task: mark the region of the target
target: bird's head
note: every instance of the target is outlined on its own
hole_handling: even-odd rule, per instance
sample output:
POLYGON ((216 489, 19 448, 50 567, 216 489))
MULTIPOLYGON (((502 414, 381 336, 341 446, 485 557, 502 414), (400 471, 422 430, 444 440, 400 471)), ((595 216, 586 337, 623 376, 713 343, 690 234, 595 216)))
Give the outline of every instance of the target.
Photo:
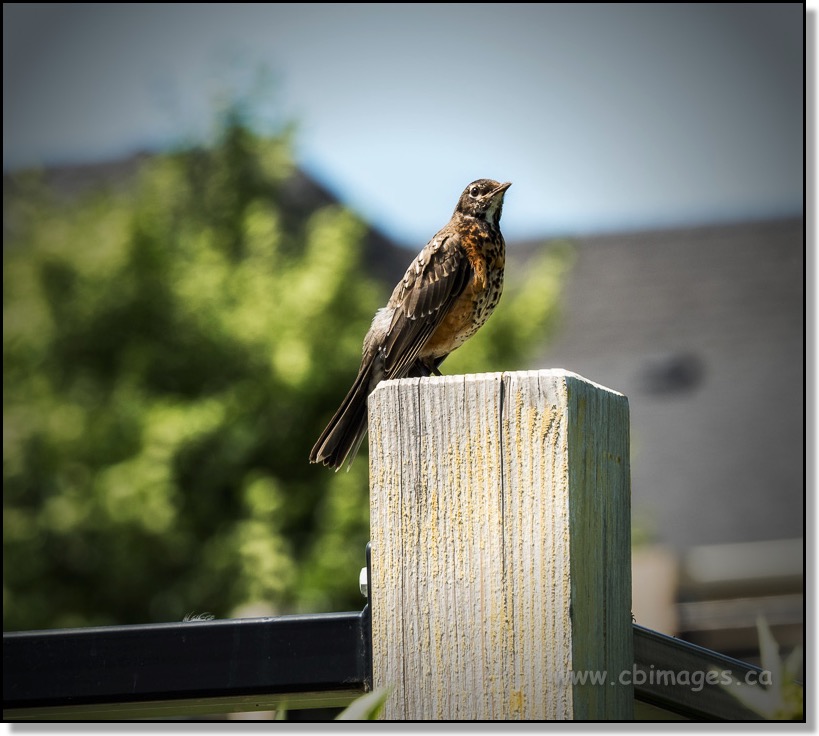
POLYGON ((507 189, 511 186, 511 182, 501 184, 496 181, 488 179, 480 179, 469 184, 460 197, 455 212, 464 215, 479 218, 497 226, 501 216, 504 195, 507 189))

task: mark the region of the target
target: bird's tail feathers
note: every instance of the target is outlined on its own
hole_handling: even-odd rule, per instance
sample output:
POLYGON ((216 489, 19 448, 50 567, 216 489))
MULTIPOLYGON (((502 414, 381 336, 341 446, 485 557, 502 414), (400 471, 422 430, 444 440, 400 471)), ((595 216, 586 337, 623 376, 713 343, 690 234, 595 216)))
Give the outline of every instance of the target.
POLYGON ((310 454, 310 463, 321 463, 338 471, 346 462, 348 470, 367 432, 367 400, 371 386, 371 363, 362 366, 356 379, 342 403, 317 441, 310 454))

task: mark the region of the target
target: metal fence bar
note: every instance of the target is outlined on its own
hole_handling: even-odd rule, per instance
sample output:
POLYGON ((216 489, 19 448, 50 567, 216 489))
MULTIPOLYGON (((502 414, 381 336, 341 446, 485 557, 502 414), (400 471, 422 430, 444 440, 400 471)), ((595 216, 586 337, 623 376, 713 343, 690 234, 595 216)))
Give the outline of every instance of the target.
MULTIPOLYGON (((288 709, 344 706, 366 690, 371 679, 369 611, 235 620, 6 633, 3 637, 4 720, 157 718, 272 709, 283 705, 288 709)), ((695 672, 730 672, 739 680, 762 671, 757 667, 671 637, 633 625, 635 661, 632 677, 637 705, 644 704, 687 719, 726 720, 752 720, 760 718, 731 696, 730 689, 706 682, 701 689, 692 680, 695 672)))
POLYGON ((4 719, 85 718, 140 718, 172 715, 271 709, 285 702, 287 708, 343 706, 364 692, 371 677, 369 611, 262 618, 5 633, 3 637, 4 719))
MULTIPOLYGON (((342 707, 372 686, 372 640, 369 605, 363 611, 264 618, 3 633, 3 715, 6 720, 68 720, 157 718, 259 710, 342 707)), ((634 667, 630 674, 639 718, 641 706, 648 708, 652 720, 657 713, 698 720, 755 720, 760 718, 731 695, 731 689, 714 682, 699 682, 704 673, 731 673, 736 681, 761 674, 760 668, 634 624, 634 667)))
POLYGON ((759 681, 760 668, 684 641, 650 630, 635 624, 633 628, 635 665, 630 675, 634 688, 636 700, 692 720, 724 720, 737 721, 762 720, 762 716, 746 708, 732 693, 736 681, 744 682, 749 674, 754 683, 759 681), (729 683, 728 674, 733 677, 729 683))

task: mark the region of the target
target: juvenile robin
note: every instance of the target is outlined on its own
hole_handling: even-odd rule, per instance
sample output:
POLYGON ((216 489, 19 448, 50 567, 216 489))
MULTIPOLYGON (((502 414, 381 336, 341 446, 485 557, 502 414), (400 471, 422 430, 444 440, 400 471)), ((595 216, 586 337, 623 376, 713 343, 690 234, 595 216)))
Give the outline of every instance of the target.
POLYGON ((481 178, 469 184, 460 197, 451 219, 427 244, 410 265, 403 278, 396 286, 386 306, 377 311, 364 341, 362 361, 354 383, 310 453, 310 461, 338 469, 347 461, 351 463, 367 431, 367 397, 380 381, 413 376, 440 375, 439 366, 448 354, 460 346, 484 324, 496 307, 502 292, 505 258, 505 244, 499 225, 505 192, 512 185, 481 178))

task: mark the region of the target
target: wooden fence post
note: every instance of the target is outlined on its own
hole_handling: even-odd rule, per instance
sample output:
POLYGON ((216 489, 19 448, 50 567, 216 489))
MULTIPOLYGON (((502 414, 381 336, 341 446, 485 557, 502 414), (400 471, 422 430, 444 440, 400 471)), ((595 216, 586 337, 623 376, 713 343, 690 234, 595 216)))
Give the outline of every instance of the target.
POLYGON ((374 687, 392 686, 384 719, 630 719, 633 713, 630 542, 629 424, 627 398, 561 369, 389 381, 383 383, 371 394, 369 405, 372 568, 371 595, 374 687))

